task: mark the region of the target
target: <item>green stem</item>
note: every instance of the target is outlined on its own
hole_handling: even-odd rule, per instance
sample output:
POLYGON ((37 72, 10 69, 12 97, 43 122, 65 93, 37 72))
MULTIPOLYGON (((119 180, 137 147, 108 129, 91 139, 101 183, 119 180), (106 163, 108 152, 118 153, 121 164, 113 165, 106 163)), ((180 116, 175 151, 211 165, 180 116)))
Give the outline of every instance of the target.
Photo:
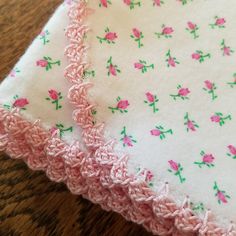
POLYGON ((152 107, 153 107, 153 111, 154 113, 160 109, 158 109, 156 108, 155 103, 156 102, 151 103, 153 104, 152 107))
POLYGON ((185 180, 181 175, 180 171, 177 171, 176 173, 179 178, 179 179, 182 184, 185 180))
POLYGON ((194 164, 198 165, 201 169, 201 166, 205 164, 204 162, 194 162, 194 164))
POLYGON ((194 39, 198 38, 198 35, 196 34, 196 30, 193 30, 194 39))
POLYGON ((231 115, 227 115, 229 116, 223 117, 220 119, 227 120, 227 119, 231 120, 231 115))
POLYGON ((120 110, 116 107, 117 108, 109 107, 107 108, 111 109, 111 110, 113 114, 116 110, 120 110))
POLYGON ((139 37, 138 42, 138 46, 140 49, 141 45, 141 39, 139 37))
POLYGON ((211 92, 212 96, 212 100, 213 100, 218 97, 215 95, 214 89, 212 89, 211 92))
POLYGON ((97 40, 98 38, 100 42, 105 41, 106 41, 106 39, 101 37, 97 36, 97 40))
POLYGON ((207 58, 206 57, 210 58, 210 54, 209 53, 205 55, 202 55, 203 58, 207 58))
POLYGON ((55 64, 60 65, 60 61, 55 61, 57 62, 49 62, 47 63, 51 65, 55 64))
POLYGON ((55 100, 56 108, 57 111, 59 108, 59 100, 55 100))
POLYGON ((174 98, 175 101, 177 97, 180 97, 180 95, 169 95, 174 98))

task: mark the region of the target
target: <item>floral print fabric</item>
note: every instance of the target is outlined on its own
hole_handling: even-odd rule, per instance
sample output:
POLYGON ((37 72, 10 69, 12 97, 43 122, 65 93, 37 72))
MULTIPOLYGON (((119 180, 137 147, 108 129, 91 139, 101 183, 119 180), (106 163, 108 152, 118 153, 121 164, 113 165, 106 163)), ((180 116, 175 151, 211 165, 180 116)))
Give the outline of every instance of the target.
POLYGON ((2 83, 0 87, 0 103, 6 109, 18 108, 23 116, 34 121, 38 119, 42 120, 42 125, 53 133, 55 132, 64 140, 71 142, 80 139, 80 132, 72 120, 71 114, 73 109, 69 104, 67 99, 67 95, 70 85, 63 76, 65 67, 67 66, 67 61, 64 56, 63 48, 67 47, 67 41, 65 35, 65 29, 68 24, 68 20, 67 13, 72 2, 73 1, 65 1, 58 9, 43 30, 41 31, 27 51, 7 77, 2 83))
MULTIPOLYGON (((187 194, 190 198, 192 210, 201 216, 209 207, 220 224, 235 220, 236 202, 236 186, 235 182, 236 154, 235 124, 236 114, 235 102, 236 96, 236 83, 235 50, 236 46, 234 0, 223 1, 197 0, 141 0, 137 1, 115 0, 89 0, 89 6, 96 11, 88 19, 88 24, 92 30, 85 38, 90 46, 89 55, 92 67, 84 73, 84 79, 95 84, 89 95, 97 105, 93 112, 94 121, 105 122, 106 139, 114 138, 118 141, 115 149, 120 155, 129 153, 129 173, 145 180, 149 187, 157 191, 162 183, 168 182, 170 186, 170 194, 180 202, 187 194)), ((66 1, 59 9, 53 18, 40 34, 0 87, 0 102, 6 109, 19 108, 24 116, 34 121, 39 118, 46 128, 68 142, 81 139, 79 130, 74 124, 71 117, 73 108, 69 104, 66 97, 70 84, 63 78, 63 71, 67 64, 61 49, 67 45, 64 35, 64 28, 68 25, 66 14, 71 1, 66 1)))
POLYGON ((235 75, 236 71, 235 54, 236 43, 235 26, 234 22, 236 15, 232 9, 236 6, 234 0, 224 1, 197 0, 181 1, 173 0, 153 1, 149 0, 137 1, 99 1, 91 0, 88 5, 96 11, 88 18, 87 22, 92 31, 87 35, 86 39, 90 47, 89 56, 95 76, 87 79, 95 84, 90 93, 90 99, 97 103, 95 119, 106 124, 106 139, 114 138, 118 141, 115 150, 120 153, 129 154, 129 170, 130 174, 146 179, 147 184, 156 191, 161 183, 170 182, 171 194, 178 199, 183 199, 187 194, 191 199, 192 209, 200 214, 210 207, 218 221, 223 224, 235 219, 236 185, 233 180, 235 175, 236 161, 236 108, 235 104, 236 94, 235 75))

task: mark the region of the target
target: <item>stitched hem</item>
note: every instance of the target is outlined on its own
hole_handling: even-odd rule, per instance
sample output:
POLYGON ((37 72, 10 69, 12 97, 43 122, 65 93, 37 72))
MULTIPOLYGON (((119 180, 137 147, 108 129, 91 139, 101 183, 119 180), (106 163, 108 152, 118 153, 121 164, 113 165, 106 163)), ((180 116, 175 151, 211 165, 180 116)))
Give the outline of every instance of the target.
MULTIPOLYGON (((87 95, 88 89, 92 87, 92 83, 83 81, 84 72, 91 66, 87 58, 87 53, 88 47, 84 41, 84 37, 89 30, 84 21, 87 16, 92 10, 87 7, 86 1, 81 1, 70 8, 69 14, 70 24, 67 29, 66 34, 69 40, 69 44, 65 50, 65 54, 69 61, 69 65, 65 70, 65 76, 72 84, 68 94, 68 98, 75 108, 73 114, 73 120, 83 129, 82 133, 83 139, 87 147, 93 154, 94 158, 90 159, 89 168, 90 173, 88 174, 92 182, 100 182, 105 189, 116 195, 118 193, 118 197, 114 199, 113 205, 119 204, 119 209, 111 208, 120 213, 126 218, 143 225, 147 229, 151 231, 155 234, 164 235, 183 235, 183 233, 205 235, 236 235, 236 230, 233 223, 226 229, 217 226, 213 221, 211 211, 207 210, 203 219, 193 213, 190 207, 190 201, 187 196, 182 205, 178 206, 175 201, 169 196, 168 183, 165 184, 158 193, 153 192, 144 181, 137 180, 135 177, 128 174, 127 166, 128 156, 118 157, 114 152, 113 148, 115 144, 114 140, 109 141, 105 140, 103 133, 105 127, 102 123, 94 125, 92 112, 94 105, 89 102, 87 95)), ((101 191, 101 196, 103 199, 103 194, 101 191)))

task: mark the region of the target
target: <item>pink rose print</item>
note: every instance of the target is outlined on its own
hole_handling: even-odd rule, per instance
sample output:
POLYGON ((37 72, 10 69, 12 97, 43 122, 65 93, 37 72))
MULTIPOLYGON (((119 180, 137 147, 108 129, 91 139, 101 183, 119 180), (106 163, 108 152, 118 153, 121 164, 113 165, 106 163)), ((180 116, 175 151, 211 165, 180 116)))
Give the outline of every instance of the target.
POLYGON ((143 169, 142 170, 139 166, 139 168, 137 168, 137 174, 135 174, 139 177, 140 177, 147 183, 149 187, 153 187, 154 174, 149 170, 145 168, 143 169))
POLYGON ((60 138, 62 138, 65 132, 73 132, 73 127, 72 126, 68 128, 65 128, 63 124, 59 123, 61 124, 56 124, 56 127, 55 125, 54 129, 58 129, 59 130, 60 138))
POLYGON ((202 51, 198 50, 196 52, 192 54, 192 59, 199 61, 201 63, 205 61, 205 58, 209 58, 210 60, 211 56, 210 53, 204 54, 202 51))
POLYGON ((116 107, 107 107, 113 112, 111 113, 115 113, 115 111, 119 111, 121 113, 127 113, 128 111, 127 109, 130 104, 129 104, 128 100, 123 100, 119 97, 117 97, 116 102, 117 100, 117 104, 116 107))
POLYGON ((126 127, 123 127, 122 131, 121 132, 122 138, 120 140, 123 144, 124 147, 129 146, 127 147, 132 147, 134 143, 138 143, 137 142, 131 135, 127 135, 126 131, 126 127))
POLYGON ((222 190, 219 189, 217 182, 214 182, 213 190, 217 191, 216 192, 215 195, 217 198, 217 200, 219 204, 224 203, 224 204, 228 203, 228 199, 230 199, 230 196, 226 194, 226 192, 222 190))
POLYGON ((7 109, 15 108, 19 108, 21 110, 26 110, 26 107, 29 103, 28 99, 20 97, 17 95, 16 94, 13 98, 14 100, 11 105, 7 104, 4 104, 3 107, 7 109))
POLYGON ((99 7, 103 7, 107 8, 109 3, 111 5, 112 4, 110 0, 100 0, 99 7))
POLYGON ((51 135, 54 135, 55 133, 58 134, 59 133, 59 129, 54 126, 55 127, 50 128, 49 131, 51 135))
POLYGON ((156 106, 156 104, 159 100, 157 97, 157 95, 154 95, 149 92, 147 92, 146 95, 147 100, 144 101, 144 103, 148 104, 148 106, 152 107, 153 113, 155 113, 159 110, 156 106))
POLYGON ((236 86, 236 73, 234 73, 233 76, 234 81, 233 82, 229 82, 226 84, 230 85, 231 88, 235 88, 233 87, 236 86))
POLYGON ((189 2, 194 0, 176 0, 182 3, 182 5, 185 5, 189 2))
POLYGON ((232 145, 230 145, 228 146, 229 152, 228 154, 227 152, 227 156, 232 157, 234 159, 236 159, 236 147, 232 145))
POLYGON ((115 32, 111 32, 109 28, 108 27, 105 29, 105 33, 104 37, 101 37, 97 36, 97 38, 101 44, 102 43, 105 42, 109 44, 115 44, 115 42, 118 37, 116 33, 115 32))
POLYGON ((199 29, 199 27, 195 24, 193 22, 189 21, 187 24, 187 26, 186 30, 192 35, 194 39, 196 39, 200 36, 197 34, 197 32, 199 29))
POLYGON ((16 77, 16 74, 21 72, 20 71, 16 66, 14 69, 10 71, 9 76, 12 77, 16 77))
POLYGON ((147 65, 147 62, 143 60, 139 60, 139 62, 134 63, 134 68, 139 69, 137 70, 141 70, 142 74, 143 73, 147 72, 148 68, 154 69, 154 64, 147 65))
POLYGON ((226 120, 232 120, 232 119, 231 115, 224 116, 222 113, 218 112, 217 112, 213 115, 212 115, 210 119, 212 120, 210 121, 217 123, 221 126, 222 126, 224 125, 226 120))
POLYGON ((153 0, 153 6, 157 6, 160 7, 163 3, 164 5, 164 0, 153 0))
POLYGON ((224 18, 220 18, 217 16, 215 16, 215 22, 213 24, 209 24, 212 29, 219 28, 225 28, 225 26, 226 20, 224 18))
POLYGON ((177 100, 177 98, 179 98, 183 100, 189 99, 188 94, 189 96, 190 90, 187 88, 182 88, 182 86, 180 85, 177 86, 178 92, 178 93, 174 95, 171 94, 170 96, 175 100, 177 100))
POLYGON ((112 61, 112 57, 110 57, 107 62, 107 66, 106 67, 108 70, 108 76, 112 75, 113 76, 117 76, 117 73, 121 73, 121 71, 116 64, 115 66, 112 61))
POLYGON ((209 94, 211 95, 212 100, 214 100, 218 97, 215 93, 216 88, 217 89, 216 85, 212 82, 208 80, 206 80, 205 82, 204 80, 205 86, 203 89, 205 91, 209 94))
POLYGON ((234 53, 234 50, 231 49, 231 47, 225 45, 225 40, 223 39, 220 45, 221 46, 221 50, 223 54, 223 56, 231 56, 232 53, 234 53))
POLYGON ((161 139, 159 140, 162 140, 166 138, 166 134, 168 134, 172 135, 173 133, 172 129, 165 130, 163 126, 155 126, 155 129, 152 129, 150 132, 152 136, 157 136, 161 139))
POLYGON ((61 63, 60 60, 53 62, 52 63, 52 59, 49 57, 44 56, 43 59, 37 61, 36 64, 36 65, 46 69, 47 72, 48 70, 52 69, 52 65, 56 65, 55 64, 59 66, 60 66, 61 63))
POLYGON ((184 124, 187 128, 187 132, 192 131, 196 131, 196 128, 199 128, 199 126, 195 121, 190 119, 189 116, 189 115, 187 112, 184 117, 184 122, 185 120, 184 124))
POLYGON ((43 45, 45 45, 50 42, 48 38, 48 37, 50 34, 48 30, 46 30, 42 31, 39 35, 39 39, 42 41, 43 45))
POLYGON ((144 38, 143 33, 136 28, 133 28, 132 33, 133 31, 132 35, 129 36, 134 39, 134 41, 138 43, 138 48, 142 48, 140 47, 145 46, 140 42, 142 41, 140 40, 144 38))
POLYGON ((134 9, 136 5, 137 6, 140 7, 141 6, 141 2, 140 1, 130 0, 123 0, 124 3, 128 6, 129 6, 130 10, 134 9))
POLYGON ((155 35, 157 35, 158 38, 161 38, 162 36, 166 38, 171 38, 174 31, 172 27, 168 27, 164 25, 162 25, 162 32, 160 33, 156 32, 155 35))
POLYGON ((56 92, 58 91, 52 89, 48 91, 49 97, 45 98, 46 100, 51 101, 51 103, 56 105, 56 110, 61 109, 62 107, 59 103, 59 102, 62 98, 61 92, 56 92))
POLYGON ((170 166, 170 169, 167 170, 171 173, 174 173, 175 176, 179 176, 178 177, 180 181, 180 183, 182 183, 186 181, 186 178, 182 177, 182 174, 183 168, 180 163, 176 163, 175 161, 171 160, 168 161, 168 162, 170 166))
POLYGON ((167 60, 166 58, 167 66, 168 67, 176 67, 176 64, 180 64, 175 57, 173 57, 172 58, 171 53, 169 49, 168 52, 166 54, 167 60))
POLYGON ((17 98, 13 104, 13 108, 14 107, 24 108, 27 104, 29 104, 28 100, 25 98, 18 98, 18 100, 17 98))
POLYGON ((85 70, 83 74, 83 79, 85 79, 89 77, 95 77, 95 71, 93 70, 85 70))
POLYGON ((198 162, 194 162, 194 164, 198 165, 199 168, 202 168, 202 166, 207 166, 209 168, 214 167, 214 163, 213 163, 215 159, 215 157, 211 154, 205 154, 205 152, 203 151, 201 151, 200 154, 202 157, 202 161, 198 162))

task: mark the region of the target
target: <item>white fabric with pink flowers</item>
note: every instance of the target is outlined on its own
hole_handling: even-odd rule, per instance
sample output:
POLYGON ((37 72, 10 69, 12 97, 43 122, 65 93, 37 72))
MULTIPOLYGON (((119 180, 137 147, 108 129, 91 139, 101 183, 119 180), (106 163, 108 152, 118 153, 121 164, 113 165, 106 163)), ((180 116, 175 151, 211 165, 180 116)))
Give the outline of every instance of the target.
MULTIPOLYGON (((129 153, 129 173, 145 180, 152 190, 158 191, 165 182, 169 182, 171 194, 180 205, 187 194, 190 198, 192 209, 202 217, 206 209, 210 208, 219 224, 224 225, 236 220, 236 184, 235 180, 236 158, 236 59, 235 0, 122 0, 90 0, 88 5, 96 11, 86 20, 92 31, 85 37, 90 47, 88 56, 91 61, 91 67, 84 76, 95 85, 89 94, 90 98, 97 106, 93 113, 98 122, 104 122, 106 139, 114 138, 118 141, 115 150, 121 155, 129 153)), ((72 120, 71 115, 73 110, 66 97, 70 85, 62 75, 67 64, 63 50, 68 43, 64 35, 64 30, 68 23, 67 10, 72 1, 68 0, 60 7, 0 87, 0 102, 6 109, 19 108, 24 117, 33 121, 40 119, 44 127, 53 131, 57 130, 60 137, 68 142, 81 139, 79 129, 72 120)))
POLYGON ((65 1, 58 9, 39 35, 35 39, 26 52, 15 66, 6 79, 2 83, 0 87, 0 104, 7 109, 17 108, 21 110, 22 115, 33 121, 40 119, 43 126, 53 132, 57 130, 60 137, 70 143, 76 140, 80 139, 80 131, 73 121, 71 115, 74 108, 68 103, 67 94, 71 84, 64 78, 64 70, 68 63, 64 55, 64 49, 68 44, 65 34, 65 29, 68 25, 68 18, 67 14, 72 1, 65 1))
POLYGON ((119 1, 115 0, 105 1, 91 0, 88 5, 95 10, 87 21, 92 30, 87 37, 90 47, 89 56, 92 66, 86 73, 93 76, 90 80, 95 84, 90 93, 90 98, 98 105, 94 114, 98 121, 105 122, 107 139, 113 138, 117 140, 116 150, 121 156, 126 153, 130 154, 129 165, 129 173, 145 179, 150 187, 157 191, 161 188, 163 183, 169 182, 171 194, 180 205, 187 194, 190 198, 192 209, 202 217, 207 209, 211 209, 219 224, 223 225, 231 220, 236 221, 236 183, 235 179, 236 159, 236 53, 235 0, 224 1, 220 0, 164 0, 160 1, 152 0, 119 1))

